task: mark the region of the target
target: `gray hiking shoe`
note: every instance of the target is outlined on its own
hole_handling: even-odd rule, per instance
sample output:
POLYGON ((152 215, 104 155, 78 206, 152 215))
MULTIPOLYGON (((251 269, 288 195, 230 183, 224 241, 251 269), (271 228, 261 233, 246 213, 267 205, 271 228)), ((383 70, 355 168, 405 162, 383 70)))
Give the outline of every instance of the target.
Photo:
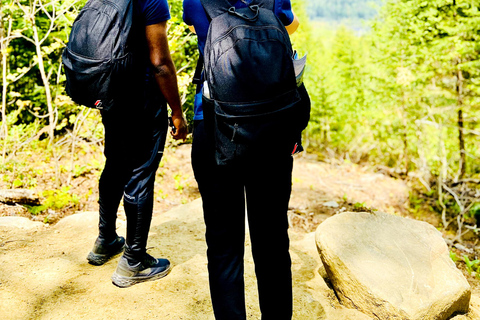
POLYGON ((133 265, 130 264, 125 256, 121 256, 116 270, 112 276, 112 283, 117 286, 123 288, 129 287, 138 283, 156 280, 164 277, 171 271, 170 262, 166 259, 157 259, 145 253, 143 260, 133 265))
POLYGON ((98 266, 102 265, 115 256, 123 252, 125 245, 125 241, 124 237, 118 236, 113 242, 106 244, 97 238, 97 239, 91 252, 88 254, 87 259, 90 264, 98 266))

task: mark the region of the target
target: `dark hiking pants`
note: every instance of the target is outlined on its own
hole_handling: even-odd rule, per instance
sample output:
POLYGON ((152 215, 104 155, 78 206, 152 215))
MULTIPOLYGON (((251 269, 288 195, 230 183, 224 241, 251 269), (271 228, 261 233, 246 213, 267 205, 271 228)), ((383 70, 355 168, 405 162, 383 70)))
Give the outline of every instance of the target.
POLYGON ((144 254, 152 215, 154 196, 154 183, 156 172, 163 153, 167 130, 167 111, 165 102, 160 92, 156 87, 156 83, 152 82, 146 84, 143 95, 133 102, 117 106, 106 112, 102 112, 102 119, 105 129, 105 149, 106 163, 99 182, 99 202, 100 208, 99 237, 108 241, 116 237, 115 224, 119 204, 123 195, 124 201, 124 207, 127 219, 127 231, 125 256, 131 260, 138 260, 144 254))
POLYGON ((216 320, 246 320, 244 279, 245 203, 247 207, 247 215, 258 287, 259 298, 262 320, 289 320, 292 316, 292 288, 291 261, 289 253, 289 247, 287 210, 291 191, 291 177, 293 160, 289 153, 282 157, 277 156, 273 158, 260 157, 253 162, 230 166, 216 166, 212 141, 206 134, 203 120, 195 123, 192 151, 192 164, 203 202, 204 217, 206 225, 206 235, 209 278, 211 297, 216 320))

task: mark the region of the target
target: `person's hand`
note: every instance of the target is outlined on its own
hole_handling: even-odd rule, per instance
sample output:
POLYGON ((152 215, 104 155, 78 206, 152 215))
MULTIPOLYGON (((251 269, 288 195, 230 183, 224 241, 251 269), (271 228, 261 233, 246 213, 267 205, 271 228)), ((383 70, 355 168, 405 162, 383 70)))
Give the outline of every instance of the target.
POLYGON ((172 129, 170 132, 172 136, 175 140, 179 140, 181 139, 185 141, 188 131, 187 127, 187 123, 182 113, 178 115, 172 115, 172 119, 173 125, 175 128, 175 130, 172 129))

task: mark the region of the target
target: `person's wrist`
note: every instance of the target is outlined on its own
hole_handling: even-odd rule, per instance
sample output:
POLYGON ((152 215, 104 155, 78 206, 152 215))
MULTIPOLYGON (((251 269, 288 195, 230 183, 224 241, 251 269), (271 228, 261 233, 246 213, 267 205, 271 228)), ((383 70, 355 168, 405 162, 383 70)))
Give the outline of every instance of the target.
POLYGON ((180 108, 180 110, 172 112, 172 118, 184 118, 183 112, 180 108))

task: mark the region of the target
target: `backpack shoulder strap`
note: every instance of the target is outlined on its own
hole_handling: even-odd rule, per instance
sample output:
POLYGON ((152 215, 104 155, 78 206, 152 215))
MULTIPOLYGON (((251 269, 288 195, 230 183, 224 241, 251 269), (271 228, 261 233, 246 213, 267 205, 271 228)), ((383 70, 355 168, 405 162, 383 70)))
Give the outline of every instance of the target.
MULTIPOLYGON (((209 20, 211 20, 220 15, 228 11, 230 7, 234 6, 237 0, 200 0, 202 5, 207 13, 209 20)), ((275 0, 252 0, 250 5, 258 5, 263 8, 271 10, 275 12, 275 0)))
POLYGON ((199 58, 198 58, 196 67, 194 75, 192 81, 193 84, 202 84, 202 74, 204 67, 204 58, 202 54, 199 54, 199 58))
POLYGON ((236 2, 236 0, 200 0, 201 3, 206 12, 209 19, 210 20, 211 20, 224 13, 228 11, 229 8, 233 6, 236 2))
POLYGON ((251 4, 251 5, 255 5, 255 4, 259 5, 259 6, 272 11, 275 12, 275 0, 253 0, 251 4))

